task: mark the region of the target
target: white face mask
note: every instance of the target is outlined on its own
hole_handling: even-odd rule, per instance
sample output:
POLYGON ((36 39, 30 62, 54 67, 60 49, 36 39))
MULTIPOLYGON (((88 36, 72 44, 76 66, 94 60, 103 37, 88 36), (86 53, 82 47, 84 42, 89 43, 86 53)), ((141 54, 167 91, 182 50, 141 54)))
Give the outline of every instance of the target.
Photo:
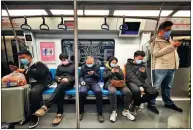
POLYGON ((87 64, 86 63, 87 67, 91 68, 94 64, 87 64))
POLYGON ((141 64, 143 61, 144 60, 136 60, 136 64, 141 64))
POLYGON ((113 64, 111 61, 110 66, 113 68, 117 66, 117 64, 113 64))

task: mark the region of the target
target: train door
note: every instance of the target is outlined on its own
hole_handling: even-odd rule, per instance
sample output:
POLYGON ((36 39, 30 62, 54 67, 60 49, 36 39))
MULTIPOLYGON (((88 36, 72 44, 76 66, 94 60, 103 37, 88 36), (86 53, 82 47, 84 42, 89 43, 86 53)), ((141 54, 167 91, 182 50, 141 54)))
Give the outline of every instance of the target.
POLYGON ((23 48, 22 44, 23 46, 24 40, 22 36, 20 36, 18 37, 19 49, 17 46, 15 41, 14 36, 4 36, 4 34, 1 38, 2 43, 1 46, 1 53, 2 57, 1 64, 2 68, 1 69, 2 75, 0 76, 4 76, 8 74, 9 72, 8 66, 8 62, 11 61, 15 63, 17 66, 18 64, 18 59, 17 55, 18 51, 22 49, 23 48))

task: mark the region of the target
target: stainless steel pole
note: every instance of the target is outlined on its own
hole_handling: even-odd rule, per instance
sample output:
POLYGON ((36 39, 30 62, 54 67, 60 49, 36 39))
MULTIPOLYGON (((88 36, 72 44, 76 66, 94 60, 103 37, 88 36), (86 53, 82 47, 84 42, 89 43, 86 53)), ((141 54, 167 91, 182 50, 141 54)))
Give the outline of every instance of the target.
POLYGON ((74 0, 74 41, 75 57, 75 79, 76 95, 76 128, 78 129, 80 128, 79 113, 79 84, 78 80, 79 82, 78 75, 78 26, 77 11, 77 4, 76 0, 74 0))
MULTIPOLYGON (((14 27, 12 21, 11 17, 9 13, 7 5, 3 2, 3 4, 5 7, 6 11, 8 15, 8 17, 10 21, 13 32, 15 41, 16 43, 17 51, 19 51, 19 46, 17 38, 17 35, 14 27)), ((20 62, 18 60, 19 67, 20 69, 20 62)))
POLYGON ((151 43, 151 82, 153 87, 153 76, 152 72, 153 66, 153 49, 155 44, 155 40, 157 33, 158 26, 160 19, 161 14, 163 5, 164 5, 164 2, 163 2, 160 8, 159 17, 158 15, 156 26, 154 32, 152 45, 151 43))

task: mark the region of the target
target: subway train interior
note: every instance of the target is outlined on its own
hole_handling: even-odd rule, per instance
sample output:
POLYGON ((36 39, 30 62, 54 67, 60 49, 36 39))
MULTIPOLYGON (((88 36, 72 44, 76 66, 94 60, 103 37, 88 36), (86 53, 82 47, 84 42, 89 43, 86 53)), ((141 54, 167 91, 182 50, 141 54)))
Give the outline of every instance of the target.
MULTIPOLYGON (((129 129, 136 128, 152 128, 156 129, 163 128, 191 128, 191 35, 191 1, 176 1, 164 0, 160 1, 130 0, 122 0, 118 1, 110 0, 94 0, 76 1, 71 0, 67 1, 1 1, 1 87, 1 128, 7 128, 24 129, 33 128, 64 129, 89 128, 98 129, 107 128, 112 129, 125 128, 129 129), (130 112, 135 118, 135 120, 128 119, 128 116, 124 117, 125 107, 125 95, 118 90, 116 91, 117 107, 117 111, 116 122, 110 121, 112 96, 108 89, 104 90, 104 72, 106 72, 106 63, 110 63, 109 58, 115 57, 119 60, 117 64, 121 70, 125 71, 127 78, 127 65, 128 59, 135 59, 134 53, 139 50, 145 52, 145 56, 140 55, 143 59, 144 71, 147 75, 145 83, 154 88, 155 84, 153 79, 154 75, 153 64, 154 58, 160 60, 160 68, 164 68, 164 58, 169 60, 167 62, 171 68, 174 58, 169 58, 169 53, 178 55, 179 59, 179 68, 174 69, 175 72, 173 82, 167 91, 171 92, 171 98, 176 105, 184 111, 180 112, 167 108, 164 104, 163 94, 160 89, 155 89, 160 93, 156 99, 156 106, 160 114, 155 114, 148 109, 148 101, 139 105, 140 112, 131 112, 130 106, 135 100, 133 94, 128 107, 130 112), (30 128, 31 117, 37 115, 37 111, 32 112, 32 107, 37 104, 36 99, 32 99, 33 82, 28 82, 20 86, 18 81, 18 86, 10 85, 10 78, 5 85, 3 78, 7 77, 14 73, 19 73, 25 76, 33 65, 32 62, 36 65, 40 62, 49 70, 51 81, 40 94, 41 106, 51 100, 57 93, 56 89, 58 86, 59 79, 55 81, 58 71, 59 65, 64 64, 64 60, 75 66, 73 76, 75 85, 69 89, 62 89, 63 97, 54 97, 54 104, 50 107, 40 107, 46 114, 37 118, 38 120, 34 126, 30 128), (94 59, 94 65, 100 66, 98 84, 103 98, 96 100, 97 93, 90 89, 84 102, 84 118, 81 120, 80 112, 81 102, 78 101, 82 98, 79 92, 83 81, 81 83, 79 78, 83 71, 82 66, 85 66, 94 59), (166 21, 170 21, 172 26, 169 40, 164 40, 164 42, 156 41, 161 34, 160 27, 166 21), (161 58, 154 56, 154 52, 148 47, 153 44, 158 47, 170 46, 173 52, 167 52, 166 56, 162 56, 160 51, 161 58), (57 119, 62 115, 63 119, 56 125, 52 124, 58 110, 58 106, 59 98, 62 98, 63 112, 57 119), (29 64, 29 68, 26 69, 24 63, 18 55, 27 55, 33 59, 29 64), (100 123, 98 108, 99 102, 102 102, 102 107, 103 123, 100 123), (10 66, 16 66, 17 70, 11 71, 10 66), (176 46, 172 46, 175 42, 181 45, 176 46)), ((96 73, 93 71, 88 71, 89 76, 96 73)), ((72 78, 62 78, 68 81, 71 82, 72 78)), ((167 51, 162 48, 162 54, 167 51)), ((40 71, 38 76, 42 79, 40 71)), ((135 65, 134 60, 131 64, 135 65)), ((29 72, 35 71, 33 69, 29 72)), ((125 87, 130 88, 126 85, 125 87)))

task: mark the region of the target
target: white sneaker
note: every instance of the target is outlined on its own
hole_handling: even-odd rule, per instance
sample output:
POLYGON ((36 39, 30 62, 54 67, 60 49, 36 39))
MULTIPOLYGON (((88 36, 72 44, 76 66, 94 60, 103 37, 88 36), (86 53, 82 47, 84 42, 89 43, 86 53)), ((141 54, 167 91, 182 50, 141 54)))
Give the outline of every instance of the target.
POLYGON ((116 120, 117 115, 116 111, 113 111, 111 115, 110 116, 110 121, 115 122, 116 120))
POLYGON ((125 111, 122 111, 122 115, 133 121, 134 119, 135 121, 135 117, 129 112, 129 110, 125 111))

